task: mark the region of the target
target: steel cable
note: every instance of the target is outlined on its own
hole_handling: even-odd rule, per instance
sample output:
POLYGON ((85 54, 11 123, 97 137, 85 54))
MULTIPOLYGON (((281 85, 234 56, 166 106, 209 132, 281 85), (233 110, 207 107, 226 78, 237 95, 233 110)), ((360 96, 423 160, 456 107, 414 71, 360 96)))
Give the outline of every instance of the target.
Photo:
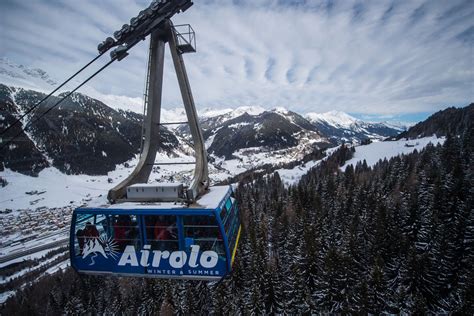
POLYGON ((13 123, 0 133, 0 136, 4 134, 14 126, 20 122, 23 118, 49 98, 56 92, 65 85, 71 80, 88 67, 98 59, 106 52, 104 50, 104 52, 100 54, 93 59, 74 74, 65 81, 59 86, 37 103, 20 116, 20 118, 16 119, 13 123))

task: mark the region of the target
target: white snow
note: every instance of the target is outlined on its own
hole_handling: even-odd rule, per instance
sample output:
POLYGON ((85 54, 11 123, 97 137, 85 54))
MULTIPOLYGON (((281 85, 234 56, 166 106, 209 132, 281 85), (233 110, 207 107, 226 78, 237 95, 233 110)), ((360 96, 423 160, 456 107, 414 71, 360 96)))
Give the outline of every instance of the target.
MULTIPOLYGON (((0 177, 8 181, 8 185, 4 187, 0 187, 0 210, 13 209, 11 210, 46 207, 80 206, 95 197, 102 195, 107 195, 108 190, 130 174, 138 161, 138 156, 125 163, 118 165, 115 170, 110 172, 106 175, 99 176, 79 175, 67 175, 53 167, 46 168, 39 173, 38 177, 33 177, 25 175, 6 169, 0 173, 0 177), (45 193, 32 195, 24 193, 33 191, 43 192, 45 193)), ((185 184, 190 182, 194 168, 194 165, 167 165, 156 169, 150 176, 149 182, 162 181, 172 176, 174 180, 185 184)), ((162 162, 166 163, 188 161, 194 161, 193 157, 181 153, 175 157, 171 157, 158 151, 156 158, 156 162, 162 162)))
POLYGON ((253 116, 259 115, 267 110, 259 106, 242 106, 232 110, 231 115, 232 119, 233 118, 240 116, 245 113, 246 113, 253 116))
POLYGON ((234 109, 230 108, 215 109, 211 108, 207 108, 199 112, 199 116, 205 118, 210 118, 219 116, 223 116, 223 120, 220 122, 222 123, 228 120, 235 118, 244 114, 245 113, 254 116, 258 115, 266 111, 265 109, 259 106, 242 106, 234 109))
POLYGON ((228 125, 228 128, 231 128, 238 129, 244 126, 252 125, 252 123, 246 122, 242 122, 240 123, 236 123, 228 125))
MULTIPOLYGON (((211 118, 219 116, 224 116, 224 120, 222 122, 239 116, 245 113, 255 116, 260 114, 267 110, 263 108, 258 106, 242 106, 235 108, 206 108, 198 111, 199 117, 204 118, 211 118)), ((187 120, 186 115, 184 108, 177 108, 173 109, 162 109, 161 116, 161 121, 166 122, 174 122, 185 121, 187 120)))
MULTIPOLYGON (((184 107, 177 107, 179 108, 170 109, 166 109, 162 108, 161 110, 160 117, 160 121, 164 123, 181 122, 186 122, 187 118, 186 113, 184 107)), ((166 126, 172 128, 176 126, 166 126)))
POLYGON ((19 271, 7 277, 0 279, 0 284, 4 284, 14 279, 22 276, 50 263, 58 258, 64 254, 65 253, 60 253, 53 256, 52 257, 41 261, 38 265, 27 268, 19 271))
POLYGON ((368 166, 373 166, 381 159, 394 157, 401 154, 407 154, 412 153, 415 149, 419 151, 430 143, 435 145, 444 143, 445 137, 439 138, 435 136, 428 137, 411 140, 388 141, 380 142, 374 142, 368 145, 355 146, 355 150, 354 157, 346 162, 341 169, 345 170, 347 166, 352 164, 354 166, 359 162, 365 160, 368 166))
POLYGON ((400 121, 385 121, 381 123, 388 127, 402 131, 404 131, 413 126, 417 123, 414 122, 400 121))
POLYGON ((119 203, 111 205, 104 196, 99 197, 89 202, 87 207, 96 208, 123 209, 131 209, 135 208, 146 209, 186 209, 190 208, 201 209, 213 209, 217 208, 219 203, 227 193, 229 186, 212 186, 207 193, 194 204, 188 206, 185 204, 170 202, 158 202, 154 203, 132 202, 119 203))
POLYGON ((285 115, 289 114, 289 110, 283 107, 277 107, 273 109, 274 112, 285 115))
POLYGON ((224 115, 232 112, 234 110, 231 108, 216 109, 210 108, 206 108, 199 114, 203 117, 209 117, 207 118, 214 117, 224 115))
POLYGON ((217 130, 209 137, 208 138, 205 142, 205 147, 206 149, 210 148, 210 147, 212 144, 216 136, 217 130))
POLYGON ((26 89, 30 89, 43 92, 49 92, 54 89, 57 84, 57 80, 53 79, 47 74, 38 69, 33 69, 17 64, 6 58, 1 57, 0 60, 0 82, 5 83, 12 86, 18 87, 22 87, 26 89))
MULTIPOLYGON (((131 188, 152 188, 157 186, 159 184, 155 183, 136 183, 129 186, 131 188)), ((160 183, 159 186, 162 187, 170 187, 172 188, 180 185, 182 183, 173 182, 169 182, 167 183, 160 183)))
POLYGON ((61 247, 59 246, 57 247, 56 247, 44 250, 20 257, 10 260, 0 264, 0 268, 2 268, 10 265, 16 263, 21 262, 27 260, 31 260, 38 259, 44 257, 47 253, 57 249, 61 247))
POLYGON ((297 184, 303 175, 304 175, 312 168, 318 165, 322 161, 320 160, 314 160, 306 163, 302 165, 297 166, 291 169, 279 169, 274 171, 279 173, 279 175, 282 181, 286 186, 291 185, 297 184))
MULTIPOLYGON (((67 175, 53 167, 46 168, 39 173, 38 177, 33 177, 21 174, 8 169, 0 172, 0 176, 8 182, 8 186, 0 187, 0 210, 36 209, 42 207, 48 208, 69 206, 76 207, 86 204, 94 198, 107 195, 108 190, 124 179, 131 173, 138 161, 138 156, 123 164, 117 165, 115 170, 101 176, 77 175, 67 175), (39 192, 34 194, 26 194, 26 192, 39 192)), ((189 185, 191 181, 195 166, 190 164, 182 164, 180 165, 163 165, 155 167, 150 176, 149 183, 165 182, 177 182, 189 185)), ((209 164, 209 172, 212 183, 224 180, 241 172, 247 171, 245 167, 228 169, 225 165, 218 167, 209 164)), ((191 154, 178 153, 174 156, 170 156, 158 151, 155 162, 166 163, 196 161, 191 154)))
POLYGON ((221 202, 227 193, 229 189, 229 185, 226 185, 222 186, 215 186, 211 187, 208 193, 206 194, 196 202, 196 207, 200 207, 208 209, 214 209, 218 207, 220 202, 221 202))
MULTIPOLYGON (((430 143, 435 144, 442 144, 446 138, 438 138, 435 136, 412 140, 389 141, 383 142, 374 142, 368 145, 356 146, 355 149, 354 157, 346 162, 344 166, 340 169, 345 170, 347 166, 351 164, 354 165, 361 161, 366 160, 368 166, 373 166, 381 159, 394 157, 401 154, 407 154, 412 153, 415 149, 419 151, 430 143)), ((321 160, 311 161, 301 165, 299 165, 291 169, 280 169, 274 171, 279 173, 282 182, 287 186, 297 184, 303 175, 304 175, 312 168, 320 164, 321 161, 326 159, 332 155, 339 147, 334 147, 326 150, 326 157, 321 160)))
MULTIPOLYGON (((388 121, 380 122, 360 120, 344 112, 340 111, 333 110, 328 112, 322 113, 316 113, 312 112, 305 115, 306 119, 314 123, 316 122, 320 122, 328 124, 336 128, 340 128, 352 130, 365 133, 370 134, 366 129, 370 124, 379 124, 384 126, 390 128, 400 131, 406 130, 415 123, 404 122, 388 121)), ((381 138, 377 135, 368 136, 371 138, 381 138)))
POLYGON ((351 116, 344 112, 334 110, 329 112, 321 113, 307 113, 306 118, 313 122, 318 121, 325 122, 335 127, 342 128, 349 128, 359 120, 351 116))
POLYGON ((111 185, 107 183, 107 176, 96 177, 83 175, 65 175, 52 166, 41 171, 38 177, 31 177, 6 169, 2 172, 0 172, 0 176, 8 181, 8 185, 0 189, 0 209, 19 209, 45 207, 60 207, 68 205, 77 205, 81 203, 90 196, 96 196, 105 192, 111 185), (40 195, 28 195, 24 193, 32 191, 45 192, 40 195))
POLYGON ((3 304, 7 299, 15 294, 15 291, 8 291, 0 293, 0 304, 3 304))
POLYGON ((47 270, 45 272, 42 276, 46 275, 44 274, 48 274, 50 275, 55 273, 59 271, 59 270, 63 270, 70 266, 70 260, 68 259, 56 265, 51 267, 47 270))

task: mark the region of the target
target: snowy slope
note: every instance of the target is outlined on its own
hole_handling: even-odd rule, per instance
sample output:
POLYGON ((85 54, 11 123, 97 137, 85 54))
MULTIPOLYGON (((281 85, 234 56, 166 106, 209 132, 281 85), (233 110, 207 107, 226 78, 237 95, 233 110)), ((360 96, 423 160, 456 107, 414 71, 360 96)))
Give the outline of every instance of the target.
MULTIPOLYGON (((107 195, 108 190, 130 174, 137 161, 137 157, 128 162, 117 166, 115 170, 103 176, 73 175, 67 175, 52 167, 43 169, 36 178, 14 172, 8 169, 0 173, 0 177, 8 181, 8 185, 0 189, 0 212, 9 209, 15 211, 21 209, 34 209, 44 207, 48 208, 69 206, 76 207, 87 203, 95 197, 107 195)), ((265 152, 260 152, 257 147, 238 153, 238 158, 229 160, 217 159, 209 168, 211 183, 222 181, 228 178, 269 163, 275 164, 286 163, 300 159, 296 151, 293 156, 288 154, 284 151, 278 151, 272 154, 265 152)), ((189 184, 193 173, 193 165, 176 165, 174 166, 162 166, 151 174, 149 182, 164 181, 172 180, 189 184)), ((193 161, 193 157, 184 155, 178 158, 173 158, 159 153, 156 161, 162 162, 193 161)), ((307 169, 299 169, 299 177, 315 164, 308 161, 306 165, 307 169)))
POLYGON ((307 115, 305 116, 313 122, 317 121, 324 122, 328 124, 337 128, 341 128, 350 129, 352 125, 356 124, 359 120, 343 112, 334 110, 329 112, 321 113, 315 113, 313 112, 305 114, 307 115))
MULTIPOLYGON (((45 71, 41 69, 28 67, 14 62, 4 57, 0 57, 0 83, 10 86, 41 92, 48 94, 58 87, 66 78, 54 78, 45 71)), ((86 84, 79 91, 110 106, 115 109, 119 109, 139 113, 143 113, 143 99, 140 97, 130 97, 122 95, 110 95, 102 93, 98 91, 90 85, 86 84)), ((61 92, 70 91, 81 83, 77 78, 73 79, 55 94, 56 95, 61 92)))
MULTIPOLYGON (((61 207, 69 205, 74 206, 78 206, 88 202, 91 198, 107 194, 108 190, 130 174, 138 161, 138 156, 127 162, 119 165, 118 164, 115 170, 110 172, 106 175, 100 176, 76 175, 67 175, 61 172, 56 168, 52 167, 46 168, 39 173, 38 177, 31 177, 6 169, 0 173, 0 177, 7 181, 8 185, 4 187, 0 187, 0 210, 10 209, 14 210, 21 209, 34 209, 40 207, 61 207)), ((156 169, 150 176, 150 181, 159 181, 166 180, 173 176, 175 181, 181 181, 184 183, 189 183, 191 179, 193 169, 193 165, 174 165, 156 169)), ((172 158, 164 153, 157 153, 156 162, 180 162, 193 161, 193 158, 184 154, 172 158)), ((210 174, 214 171, 211 166, 210 174)))
POLYGON ((348 165, 352 165, 354 166, 359 162, 365 160, 368 166, 373 166, 381 159, 389 159, 398 155, 412 153, 415 149, 419 151, 431 143, 435 145, 444 143, 445 137, 439 138, 435 136, 431 136, 412 140, 401 140, 395 141, 375 142, 368 145, 356 146, 355 149, 354 157, 346 162, 344 166, 340 169, 345 170, 348 165))
MULTIPOLYGON (((197 110, 201 121, 215 118, 219 120, 219 123, 224 123, 224 122, 240 116, 246 113, 250 115, 258 115, 264 112, 266 110, 264 108, 256 106, 242 106, 234 109, 230 108, 217 109, 219 108, 206 108, 201 110, 197 110)), ((166 122, 183 122, 187 121, 186 113, 184 107, 180 107, 172 109, 167 109, 163 108, 161 111, 161 121, 166 122)))
POLYGON ((0 58, 0 82, 4 83, 8 83, 10 85, 43 92, 48 92, 53 89, 58 85, 58 81, 54 78, 52 78, 44 71, 40 69, 32 68, 25 67, 25 66, 16 64, 10 60, 6 58, 0 58))
POLYGON ((316 160, 314 161, 310 161, 304 164, 295 167, 291 169, 286 169, 282 168, 282 169, 275 170, 279 175, 282 181, 286 186, 293 185, 297 184, 303 175, 304 175, 312 168, 318 165, 323 160, 316 160))
MULTIPOLYGON (((61 207, 67 206, 76 207, 83 204, 100 195, 105 196, 111 188, 130 174, 138 161, 138 156, 128 162, 118 165, 115 170, 101 176, 75 175, 67 175, 61 172, 57 168, 49 167, 42 170, 36 178, 6 169, 0 173, 0 178, 4 179, 9 183, 4 188, 0 187, 0 211, 11 210, 61 207)), ((209 173, 211 184, 222 181, 252 169, 268 164, 278 165, 301 160, 306 151, 300 145, 291 150, 278 150, 271 152, 263 151, 259 148, 248 148, 237 151, 234 159, 226 160, 214 156, 214 161, 209 164, 209 173)), ((194 171, 194 165, 165 165, 154 169, 150 176, 149 182, 174 181, 189 184, 194 171)), ((156 162, 183 162, 194 161, 194 157, 183 153, 176 157, 169 156, 164 153, 157 153, 156 162)))
POLYGON ((337 111, 331 111, 324 113, 310 113, 306 114, 306 118, 325 136, 330 139, 335 143, 340 144, 346 142, 357 144, 360 143, 366 139, 381 140, 386 138, 395 136, 406 129, 407 127, 403 125, 384 122, 366 122, 355 118, 343 112, 337 111))
POLYGON ((362 129, 373 124, 381 124, 389 128, 392 128, 400 131, 404 131, 409 125, 414 123, 394 122, 374 122, 364 121, 356 118, 344 112, 340 111, 333 110, 328 112, 322 113, 317 113, 311 112, 306 114, 306 118, 313 122, 323 122, 337 128, 349 129, 356 128, 362 129))
MULTIPOLYGON (((341 170, 345 170, 348 165, 354 165, 365 160, 369 167, 375 165, 379 160, 388 159, 403 154, 409 154, 416 150, 420 151, 430 143, 435 145, 444 143, 445 138, 438 138, 434 136, 412 140, 387 141, 383 142, 374 142, 368 145, 355 146, 355 150, 354 157, 345 163, 341 170)), ((288 186, 298 183, 302 176, 306 174, 310 169, 318 165, 322 160, 326 159, 336 151, 338 147, 334 147, 326 150, 326 157, 320 160, 310 161, 290 169, 281 169, 275 170, 279 175, 283 183, 288 186)))

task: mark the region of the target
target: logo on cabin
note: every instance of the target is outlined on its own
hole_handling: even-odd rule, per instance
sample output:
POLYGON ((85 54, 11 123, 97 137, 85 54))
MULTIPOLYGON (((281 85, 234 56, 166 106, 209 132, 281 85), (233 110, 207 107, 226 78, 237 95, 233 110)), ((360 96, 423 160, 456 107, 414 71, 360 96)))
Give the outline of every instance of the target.
POLYGON ((84 246, 82 253, 82 258, 84 259, 90 255, 91 263, 88 265, 95 265, 95 259, 99 254, 106 258, 111 257, 115 259, 117 258, 119 254, 118 249, 118 245, 112 237, 107 237, 103 235, 98 238, 91 238, 87 240, 84 246))
POLYGON ((182 251, 175 251, 171 252, 167 250, 151 250, 151 245, 144 245, 142 250, 140 251, 141 255, 137 256, 136 248, 132 245, 127 245, 118 263, 119 266, 125 266, 129 265, 133 267, 139 267, 137 266, 159 268, 163 262, 167 265, 174 269, 180 269, 184 267, 195 268, 204 268, 208 269, 216 267, 220 256, 214 251, 206 251, 200 252, 200 246, 191 244, 189 253, 182 251))

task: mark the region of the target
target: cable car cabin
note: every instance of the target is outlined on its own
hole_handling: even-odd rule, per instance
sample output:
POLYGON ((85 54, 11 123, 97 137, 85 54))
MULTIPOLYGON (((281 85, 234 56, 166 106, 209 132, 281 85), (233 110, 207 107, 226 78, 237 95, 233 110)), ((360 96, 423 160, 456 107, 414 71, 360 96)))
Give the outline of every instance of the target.
POLYGON ((140 203, 128 202, 116 204, 105 204, 101 206, 78 208, 73 213, 70 238, 70 254, 72 267, 80 273, 106 275, 215 280, 221 279, 231 271, 235 256, 240 234, 239 211, 230 186, 210 187, 210 192, 206 194, 194 204, 188 207, 173 203, 140 203))

